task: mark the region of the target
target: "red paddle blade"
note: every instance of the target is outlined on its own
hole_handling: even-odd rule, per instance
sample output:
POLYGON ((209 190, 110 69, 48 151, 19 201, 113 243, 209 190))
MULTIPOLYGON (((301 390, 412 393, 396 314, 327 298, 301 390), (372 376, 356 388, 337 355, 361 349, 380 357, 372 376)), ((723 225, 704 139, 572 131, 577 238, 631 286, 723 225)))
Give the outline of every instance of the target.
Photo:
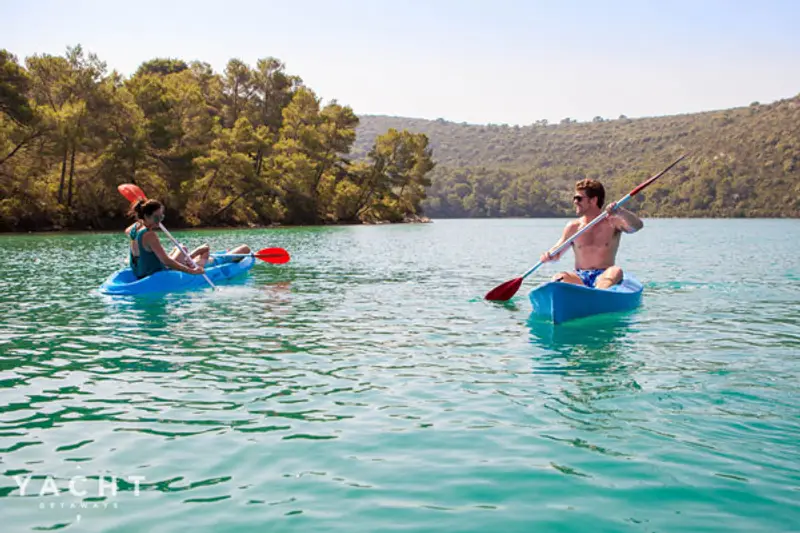
POLYGON ((118 186, 118 191, 127 199, 132 203, 137 201, 140 199, 147 199, 143 191, 137 186, 133 184, 123 184, 118 186))
POLYGON ((486 300, 495 301, 506 301, 513 297, 523 282, 523 278, 519 277, 505 282, 488 292, 485 297, 486 300))
POLYGON ((255 255, 255 257, 266 262, 277 264, 281 264, 286 263, 290 260, 290 256, 286 250, 281 248, 266 248, 258 251, 255 255))

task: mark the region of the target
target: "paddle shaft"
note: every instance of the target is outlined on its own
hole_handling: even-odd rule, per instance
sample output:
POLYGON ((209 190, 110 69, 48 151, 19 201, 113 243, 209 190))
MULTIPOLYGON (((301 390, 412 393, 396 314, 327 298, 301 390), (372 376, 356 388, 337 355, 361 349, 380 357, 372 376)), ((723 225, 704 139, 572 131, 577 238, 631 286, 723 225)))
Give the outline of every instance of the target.
MULTIPOLYGON (((678 163, 685 158, 687 154, 684 154, 670 165, 659 173, 637 186, 621 199, 616 202, 616 206, 620 207, 629 201, 631 197, 638 193, 672 168, 678 163)), ((576 239, 585 232, 609 216, 608 211, 604 211, 583 228, 568 239, 551 253, 551 255, 557 255, 568 246, 576 239)), ((520 277, 524 279, 544 264, 542 261, 540 261, 520 277)))
MULTIPOLYGON (((159 223, 159 227, 188 260, 192 267, 197 268, 197 265, 189 253, 173 236, 164 226, 160 221, 159 223)), ((210 286, 214 289, 216 289, 216 287, 204 272, 202 275, 210 286)))
POLYGON ((266 252, 261 251, 259 252, 255 252, 234 254, 230 253, 220 252, 213 253, 210 255, 218 257, 254 257, 258 258, 263 257, 274 257, 285 256, 289 254, 285 251, 279 252, 280 251, 266 252))

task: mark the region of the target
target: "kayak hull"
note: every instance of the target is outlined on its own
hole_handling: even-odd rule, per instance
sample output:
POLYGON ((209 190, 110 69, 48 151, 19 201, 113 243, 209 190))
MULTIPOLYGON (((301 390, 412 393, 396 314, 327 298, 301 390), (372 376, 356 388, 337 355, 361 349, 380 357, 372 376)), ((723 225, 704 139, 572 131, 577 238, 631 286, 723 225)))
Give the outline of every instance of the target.
POLYGON ((608 289, 600 289, 560 282, 548 282, 533 289, 529 294, 534 314, 539 317, 550 320, 556 324, 579 318, 600 314, 627 311, 637 308, 641 303, 643 285, 634 275, 625 274, 623 281, 619 284, 608 289))
MULTIPOLYGON (((138 294, 174 292, 199 287, 208 287, 208 283, 202 275, 195 275, 173 270, 161 271, 138 280, 129 267, 113 273, 102 285, 99 290, 102 294, 121 295, 134 295, 138 294)), ((215 266, 211 266, 205 269, 205 273, 215 284, 245 274, 251 269, 255 262, 254 257, 246 257, 239 262, 228 262, 215 266)))

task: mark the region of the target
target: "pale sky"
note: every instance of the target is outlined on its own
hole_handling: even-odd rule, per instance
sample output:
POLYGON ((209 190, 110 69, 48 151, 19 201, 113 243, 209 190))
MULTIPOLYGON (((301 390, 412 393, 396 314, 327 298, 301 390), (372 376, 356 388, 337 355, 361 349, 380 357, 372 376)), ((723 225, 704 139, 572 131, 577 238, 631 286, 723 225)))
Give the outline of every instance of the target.
POLYGON ((800 1, 649 0, 519 0, 388 0, 176 1, 0 0, 0 48, 6 48, 22 60, 31 54, 63 54, 67 46, 79 44, 128 76, 144 61, 158 56, 208 62, 220 73, 229 59, 237 57, 254 66, 257 58, 274 56, 286 63, 288 73, 299 75, 322 98, 351 106, 357 114, 381 114, 476 123, 529 124, 537 120, 612 118, 676 114, 770 102, 800 94, 800 1))

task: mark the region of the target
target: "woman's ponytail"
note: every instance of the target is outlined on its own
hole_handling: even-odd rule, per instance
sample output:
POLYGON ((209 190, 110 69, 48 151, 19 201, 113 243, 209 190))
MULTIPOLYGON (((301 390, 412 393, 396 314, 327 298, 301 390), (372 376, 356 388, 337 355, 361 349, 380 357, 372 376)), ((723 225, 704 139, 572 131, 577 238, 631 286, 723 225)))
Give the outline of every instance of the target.
POLYGON ((134 203, 132 204, 128 214, 138 220, 144 220, 145 217, 150 215, 162 207, 162 205, 159 201, 152 199, 139 199, 134 203))
POLYGON ((145 203, 145 199, 138 199, 131 205, 128 214, 130 216, 137 219, 142 219, 143 217, 142 210, 143 212, 143 207, 145 203))

